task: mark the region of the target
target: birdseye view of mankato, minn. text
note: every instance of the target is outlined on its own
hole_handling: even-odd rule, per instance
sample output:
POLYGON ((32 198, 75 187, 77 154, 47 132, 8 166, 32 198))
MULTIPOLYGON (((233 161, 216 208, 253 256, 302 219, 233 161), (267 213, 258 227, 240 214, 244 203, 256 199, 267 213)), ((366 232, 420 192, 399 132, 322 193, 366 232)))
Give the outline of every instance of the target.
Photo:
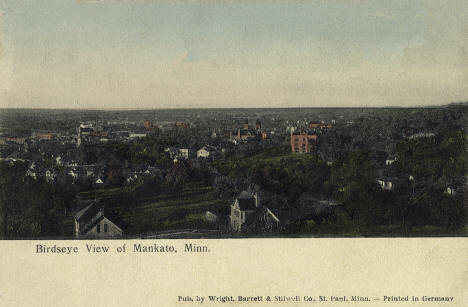
POLYGON ((408 1, 383 5, 383 1, 223 1, 219 4, 209 1, 49 1, 33 2, 8 1, 0 5, 1 56, 0 61, 0 239, 131 239, 321 237, 423 237, 468 235, 468 133, 468 88, 465 3, 453 0, 454 6, 434 5, 435 1, 408 1))

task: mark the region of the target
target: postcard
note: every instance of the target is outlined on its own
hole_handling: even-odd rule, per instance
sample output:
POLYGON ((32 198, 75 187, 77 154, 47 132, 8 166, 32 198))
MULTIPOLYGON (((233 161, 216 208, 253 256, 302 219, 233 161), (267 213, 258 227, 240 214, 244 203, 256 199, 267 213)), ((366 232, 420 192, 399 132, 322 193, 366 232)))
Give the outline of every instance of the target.
POLYGON ((0 306, 468 306, 468 134, 468 2, 461 0, 439 1, 324 0, 192 1, 68 0, 1 1, 0 8, 0 306))

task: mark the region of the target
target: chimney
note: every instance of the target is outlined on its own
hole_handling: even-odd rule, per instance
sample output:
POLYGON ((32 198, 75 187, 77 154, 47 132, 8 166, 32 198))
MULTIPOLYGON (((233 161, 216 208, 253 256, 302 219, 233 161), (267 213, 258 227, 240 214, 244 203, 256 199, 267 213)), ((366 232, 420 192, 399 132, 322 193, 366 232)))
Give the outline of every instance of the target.
POLYGON ((258 192, 255 192, 254 195, 255 203, 255 207, 259 207, 258 192))

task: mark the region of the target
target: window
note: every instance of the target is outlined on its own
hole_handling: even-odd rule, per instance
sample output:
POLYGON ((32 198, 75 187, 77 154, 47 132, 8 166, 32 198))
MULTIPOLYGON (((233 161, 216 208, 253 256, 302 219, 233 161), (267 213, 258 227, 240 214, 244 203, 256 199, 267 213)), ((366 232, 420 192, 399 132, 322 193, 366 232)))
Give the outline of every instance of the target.
POLYGON ((104 224, 104 232, 106 232, 107 234, 108 230, 108 225, 106 224, 104 224))
POLYGON ((97 227, 97 233, 100 233, 100 224, 98 224, 97 227))

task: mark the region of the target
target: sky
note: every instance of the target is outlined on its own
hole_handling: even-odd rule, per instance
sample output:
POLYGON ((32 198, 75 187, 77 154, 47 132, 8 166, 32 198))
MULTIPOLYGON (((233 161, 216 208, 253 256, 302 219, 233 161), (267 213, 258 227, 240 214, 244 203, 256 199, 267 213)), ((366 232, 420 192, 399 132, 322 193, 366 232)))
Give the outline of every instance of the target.
POLYGON ((115 109, 234 107, 366 107, 437 105, 468 100, 468 0, 426 1, 306 0, 198 0, 132 0, 1 0, 0 5, 0 107, 115 109))

